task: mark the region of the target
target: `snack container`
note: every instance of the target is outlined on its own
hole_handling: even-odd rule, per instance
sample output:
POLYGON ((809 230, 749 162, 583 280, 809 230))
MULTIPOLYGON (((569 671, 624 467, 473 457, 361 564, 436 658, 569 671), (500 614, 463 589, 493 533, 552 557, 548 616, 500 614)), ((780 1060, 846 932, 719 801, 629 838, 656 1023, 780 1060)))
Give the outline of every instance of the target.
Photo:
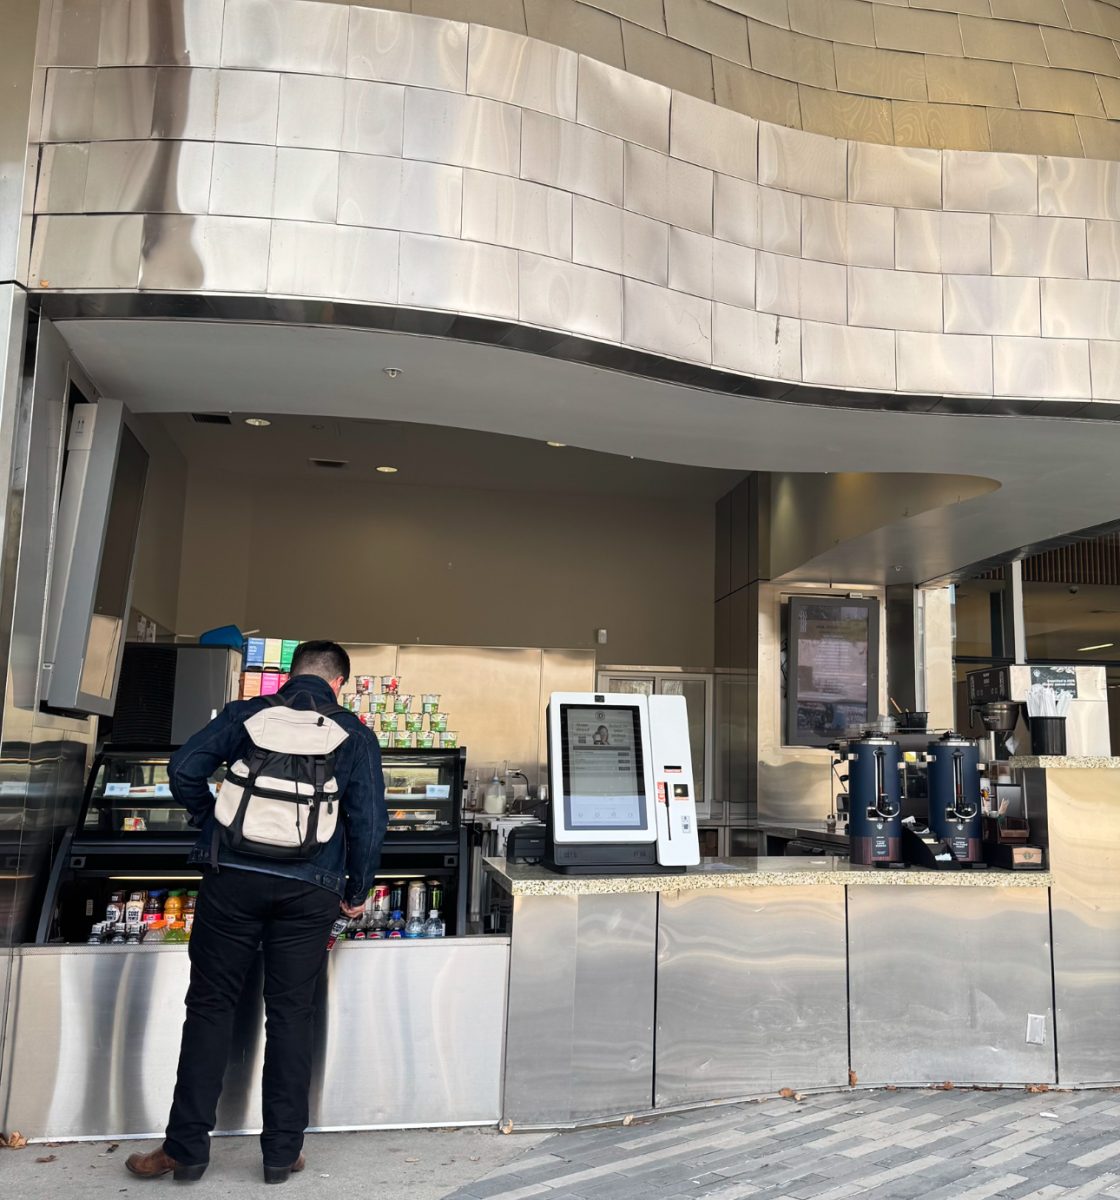
POLYGON ((439 694, 427 693, 429 694, 422 694, 421 712, 425 714, 439 711, 441 695, 439 694))
POLYGON ((442 733, 446 731, 447 727, 448 715, 445 713, 434 712, 428 714, 429 727, 433 732, 442 733))
POLYGON ((440 739, 440 746, 443 748, 459 748, 459 736, 457 732, 445 731, 439 735, 440 739))

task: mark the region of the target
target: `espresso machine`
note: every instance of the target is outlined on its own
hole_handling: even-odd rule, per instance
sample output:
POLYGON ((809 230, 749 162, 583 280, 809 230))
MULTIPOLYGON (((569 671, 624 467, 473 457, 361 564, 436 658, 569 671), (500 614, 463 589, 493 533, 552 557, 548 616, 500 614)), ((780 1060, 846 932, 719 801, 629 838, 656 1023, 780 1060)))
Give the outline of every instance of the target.
POLYGON ((903 866, 901 842, 902 836, 901 787, 902 753, 898 742, 882 734, 873 732, 834 747, 835 765, 846 763, 848 792, 838 798, 838 803, 847 807, 851 862, 858 865, 903 866))

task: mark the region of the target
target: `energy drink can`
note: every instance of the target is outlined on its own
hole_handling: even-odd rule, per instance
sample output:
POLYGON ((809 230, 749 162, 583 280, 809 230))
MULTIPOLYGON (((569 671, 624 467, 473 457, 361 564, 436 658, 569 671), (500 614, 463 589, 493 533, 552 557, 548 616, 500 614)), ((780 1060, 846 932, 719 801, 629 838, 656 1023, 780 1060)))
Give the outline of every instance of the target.
POLYGON ((442 912, 444 908, 444 886, 442 881, 433 879, 427 880, 428 898, 428 905, 429 909, 436 909, 442 912))
POLYGON ((350 925, 349 919, 344 917, 340 917, 334 921, 328 937, 327 948, 328 952, 332 949, 341 936, 345 934, 350 925))
POLYGON ((391 883, 389 891, 389 902, 388 906, 390 914, 395 911, 405 909, 406 881, 402 880, 396 880, 391 883))
POLYGON ((415 916, 425 920, 428 911, 427 898, 427 886, 424 880, 411 880, 408 886, 407 919, 411 921, 415 916))
POLYGON ((390 886, 382 884, 376 884, 371 891, 369 903, 367 905, 367 912, 372 920, 382 916, 386 925, 392 910, 390 900, 390 886))

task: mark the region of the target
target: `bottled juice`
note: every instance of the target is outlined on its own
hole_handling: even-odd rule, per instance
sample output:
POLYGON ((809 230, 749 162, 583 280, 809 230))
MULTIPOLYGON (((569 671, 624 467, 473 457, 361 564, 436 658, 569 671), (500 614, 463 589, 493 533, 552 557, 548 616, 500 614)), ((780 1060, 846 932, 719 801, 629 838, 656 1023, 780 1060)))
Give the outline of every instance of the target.
POLYGON ((163 906, 163 919, 170 924, 181 922, 183 916, 184 904, 182 891, 174 890, 169 892, 163 906))

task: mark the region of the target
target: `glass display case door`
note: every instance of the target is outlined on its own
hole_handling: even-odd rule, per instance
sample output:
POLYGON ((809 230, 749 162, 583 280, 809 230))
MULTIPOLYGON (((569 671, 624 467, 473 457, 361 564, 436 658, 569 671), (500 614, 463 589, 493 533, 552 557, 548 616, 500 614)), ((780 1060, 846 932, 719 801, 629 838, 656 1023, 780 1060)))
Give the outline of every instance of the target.
POLYGON ((597 683, 599 689, 607 693, 654 695, 683 695, 687 706, 693 769, 697 798, 697 820, 709 820, 712 810, 712 790, 714 747, 714 675, 675 671, 605 670, 599 673, 597 683))

